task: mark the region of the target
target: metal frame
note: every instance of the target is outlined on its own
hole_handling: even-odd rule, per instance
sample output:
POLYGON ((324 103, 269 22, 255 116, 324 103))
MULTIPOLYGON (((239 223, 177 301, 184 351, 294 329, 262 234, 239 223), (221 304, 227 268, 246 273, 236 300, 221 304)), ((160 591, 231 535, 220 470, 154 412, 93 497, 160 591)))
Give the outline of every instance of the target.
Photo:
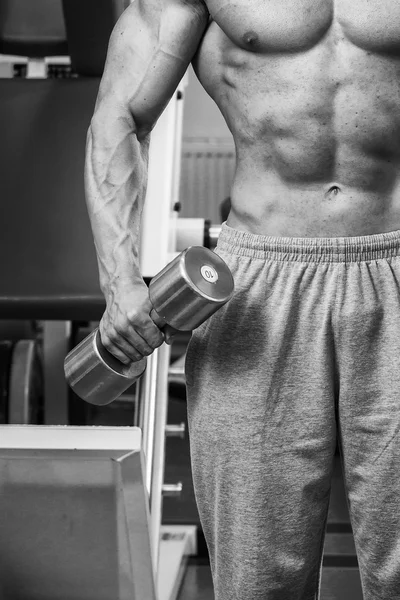
POLYGON ((162 503, 164 480, 165 454, 165 443, 168 403, 168 373, 170 357, 170 347, 164 344, 150 358, 148 368, 151 374, 149 386, 143 385, 144 399, 145 405, 149 404, 152 408, 152 414, 147 413, 149 417, 149 423, 144 422, 142 430, 144 439, 152 423, 152 436, 152 450, 146 456, 146 482, 149 490, 150 506, 150 511, 152 523, 151 531, 153 555, 153 567, 156 573, 159 566, 159 554, 160 534, 162 515, 162 503))
MULTIPOLYGON (((143 446, 146 463, 146 483, 149 494, 150 506, 153 568, 157 578, 159 600, 175 600, 184 574, 187 554, 196 551, 196 527, 182 527, 179 533, 179 540, 166 534, 169 529, 161 526, 163 493, 178 493, 181 488, 180 482, 168 487, 164 483, 165 446, 168 400, 168 381, 170 358, 170 347, 164 344, 149 357, 145 375, 142 379, 140 390, 140 405, 142 409, 139 422, 143 432, 143 446)), ((179 193, 184 89, 188 82, 186 74, 178 88, 174 97, 160 118, 152 134, 150 147, 147 195, 142 218, 141 237, 141 272, 144 277, 152 277, 162 269, 176 254, 177 229, 176 225, 178 214, 174 208, 179 199, 179 193)))
POLYGON ((179 199, 179 190, 182 136, 183 101, 184 93, 188 80, 187 73, 180 83, 174 96, 158 121, 151 135, 149 154, 148 179, 147 193, 142 216, 141 229, 140 255, 141 261, 141 272, 144 277, 150 278, 157 274, 176 254, 176 222, 178 215, 174 208, 179 199))

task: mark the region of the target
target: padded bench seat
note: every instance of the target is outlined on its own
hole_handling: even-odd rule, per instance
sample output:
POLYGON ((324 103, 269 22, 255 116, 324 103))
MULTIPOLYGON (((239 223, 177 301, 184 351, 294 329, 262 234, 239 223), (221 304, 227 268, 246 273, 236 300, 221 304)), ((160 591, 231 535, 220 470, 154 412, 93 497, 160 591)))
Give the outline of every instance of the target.
POLYGON ((34 80, 0 79, 0 319, 71 320, 99 320, 104 312, 105 302, 99 286, 96 255, 84 195, 84 161, 86 136, 99 86, 99 78, 80 78, 67 80, 34 80))

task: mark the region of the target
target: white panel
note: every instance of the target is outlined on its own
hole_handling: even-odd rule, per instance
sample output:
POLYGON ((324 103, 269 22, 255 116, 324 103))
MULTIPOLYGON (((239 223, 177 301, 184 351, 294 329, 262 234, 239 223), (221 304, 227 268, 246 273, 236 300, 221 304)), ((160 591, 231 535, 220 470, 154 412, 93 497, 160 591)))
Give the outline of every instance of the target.
POLYGON ((202 218, 210 220, 214 223, 220 223, 220 205, 228 195, 229 197, 235 169, 235 151, 230 140, 224 139, 185 139, 183 144, 181 174, 180 197, 182 208, 181 217, 202 218))
POLYGON ((141 225, 141 272, 143 277, 152 277, 156 274, 171 260, 171 256, 175 249, 175 243, 173 215, 173 208, 178 199, 180 168, 183 93, 187 80, 185 76, 173 97, 159 119, 151 135, 149 158, 148 183, 146 196, 141 225))
POLYGON ((115 450, 138 451, 141 447, 141 430, 137 427, 125 427, 55 426, 17 425, 5 425, 0 427, 0 448, 23 449, 53 449, 66 450, 70 449, 85 450, 115 450))

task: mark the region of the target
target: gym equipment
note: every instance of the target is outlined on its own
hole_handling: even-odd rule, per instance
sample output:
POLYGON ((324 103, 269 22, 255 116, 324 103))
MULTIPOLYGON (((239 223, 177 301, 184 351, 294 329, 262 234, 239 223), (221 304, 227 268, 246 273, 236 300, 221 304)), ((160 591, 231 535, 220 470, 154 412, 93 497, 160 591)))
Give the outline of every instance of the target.
POLYGON ((32 2, 28 0, 0 0, 0 54, 36 57, 68 55, 68 47, 61 0, 36 0, 32 2))
POLYGON ((84 76, 101 76, 104 68, 108 43, 113 27, 124 10, 129 6, 130 0, 86 0, 82 2, 78 0, 62 0, 62 4, 68 41, 68 47, 72 68, 74 72, 84 76), (97 19, 92 19, 95 13, 97 19))
POLYGON ((8 399, 8 424, 37 424, 42 423, 43 416, 42 412, 43 406, 43 382, 41 361, 39 356, 37 344, 35 340, 19 340, 14 347, 12 355, 8 399))
POLYGON ((42 78, 47 76, 47 63, 50 59, 58 61, 60 57, 68 55, 68 45, 61 0, 14 0, 0 0, 0 65, 6 77, 13 77, 14 68, 20 72, 24 72, 26 78, 42 78), (7 60, 7 55, 14 55, 14 66, 7 60), (1 55, 3 55, 5 62, 1 61, 1 55))
POLYGON ((14 345, 12 341, 4 340, 0 342, 0 424, 6 424, 8 421, 8 403, 9 381, 12 352, 14 345))
POLYGON ((15 342, 22 339, 27 340, 31 340, 36 339, 38 332, 36 324, 34 321, 26 320, 11 320, 13 319, 1 320, 0 318, 0 340, 7 340, 15 342))
MULTIPOLYGON (((0 247, 6 257, 0 287, 0 319, 30 319, 43 322, 44 424, 68 426, 69 391, 64 378, 64 360, 71 347, 71 322, 98 322, 105 310, 105 302, 99 286, 97 262, 84 198, 83 177, 85 141, 99 86, 98 78, 78 78, 65 80, 27 79, 0 79, 0 128, 2 132, 0 194, 7 199, 7 219, 0 219, 0 247), (43 158, 39 163, 32 159, 39 155, 43 158), (23 244, 15 244, 15 239, 23 239, 23 244)), ((173 587, 176 591, 185 572, 183 547, 191 546, 196 527, 185 525, 181 532, 182 540, 163 539, 162 506, 165 483, 176 483, 164 480, 165 445, 167 432, 168 376, 171 346, 164 344, 148 358, 146 371, 137 384, 140 388, 142 447, 145 468, 147 503, 151 518, 150 530, 153 573, 165 593, 158 600, 175 600, 175 593, 167 594, 168 587, 163 584, 163 573, 167 573, 174 582, 173 587)), ((149 151, 149 180, 143 214, 140 252, 142 276, 148 281, 176 256, 174 223, 179 219, 174 207, 178 200, 181 127, 184 81, 153 129, 149 151)))
POLYGON ((187 562, 188 556, 197 553, 196 526, 162 526, 160 540, 157 576, 152 564, 153 547, 151 542, 152 524, 144 478, 145 473, 141 430, 137 427, 12 426, 0 426, 0 566, 2 590, 4 597, 34 600, 59 597, 61 589, 68 600, 109 600, 114 598, 156 600, 169 600, 176 597, 178 589, 175 570, 187 562), (17 571, 9 566, 18 563, 17 571))
MULTIPOLYGON (((233 277, 224 261, 216 254, 202 247, 190 247, 179 255, 153 278, 149 286, 149 297, 153 308, 150 315, 154 322, 161 328, 167 327, 180 331, 190 331, 196 328, 213 314, 231 298, 234 288, 233 277)), ((146 358, 126 366, 121 363, 102 346, 98 329, 96 329, 66 356, 65 363, 65 376, 70 386, 78 396, 90 403, 100 405, 108 404, 114 400, 143 374, 146 367, 146 358)))
POLYGON ((218 238, 221 231, 221 225, 212 224, 212 223, 209 219, 195 218, 181 218, 176 220, 176 249, 178 252, 183 250, 189 246, 196 245, 200 245, 210 249, 214 250, 217 244, 218 238))
POLYGON ((64 597, 70 600, 102 600, 121 599, 160 600, 163 596, 156 596, 156 586, 151 564, 148 504, 143 481, 143 464, 141 452, 141 430, 130 427, 88 427, 14 426, 0 426, 0 553, 1 597, 35 600, 64 597))
POLYGON ((43 388, 42 367, 36 340, 18 340, 17 342, 3 339, 0 343, 0 424, 37 424, 42 422, 43 416, 42 412, 43 404, 43 388))
MULTIPOLYGON (((64 377, 64 359, 71 347, 71 320, 78 323, 99 321, 106 305, 98 283, 97 262, 84 198, 83 177, 85 140, 100 82, 96 77, 77 77, 70 79, 0 79, 0 128, 2 132, 0 194, 7 199, 7 219, 0 219, 0 247, 6 257, 0 287, 0 319, 30 319, 42 322, 42 343, 45 405, 44 422, 46 426, 63 425, 58 430, 68 429, 69 390, 64 377), (15 239, 22 239, 24 244, 15 244, 15 239), (32 160, 40 154, 42 161, 32 160)), ((146 371, 135 387, 139 388, 140 406, 139 426, 142 433, 140 449, 146 482, 144 492, 146 505, 149 512, 148 533, 151 543, 151 565, 159 592, 158 600, 175 600, 185 569, 185 554, 196 554, 196 525, 183 525, 175 537, 162 523, 162 503, 166 488, 164 472, 166 437, 169 433, 167 422, 168 382, 171 346, 164 344, 148 357, 146 371)), ((140 246, 141 272, 147 283, 178 253, 176 241, 178 216, 183 100, 186 77, 153 129, 149 151, 149 178, 142 222, 140 246)), ((125 527, 130 528, 132 521, 145 528, 136 514, 134 506, 130 506, 125 527)), ((9 519, 21 520, 18 508, 10 506, 9 519)), ((12 435, 12 443, 16 442, 15 425, 7 425, 12 435)), ((61 447, 61 437, 56 434, 53 448, 61 447)), ((21 435, 25 440, 27 432, 34 425, 25 425, 21 435)), ((40 536, 46 536, 47 524, 44 520, 40 536)), ((46 586, 47 572, 43 574, 41 585, 46 586)), ((149 568, 150 564, 139 562, 140 569, 149 568)), ((52 508, 55 513, 59 507, 56 503, 52 508)), ((33 600, 31 589, 27 596, 33 600)), ((0 553, 0 560, 8 555, 0 553)), ((19 571, 14 577, 21 579, 19 571)))
POLYGON ((42 367, 36 340, 1 340, 0 345, 0 424, 37 424, 42 422, 43 392, 42 367))

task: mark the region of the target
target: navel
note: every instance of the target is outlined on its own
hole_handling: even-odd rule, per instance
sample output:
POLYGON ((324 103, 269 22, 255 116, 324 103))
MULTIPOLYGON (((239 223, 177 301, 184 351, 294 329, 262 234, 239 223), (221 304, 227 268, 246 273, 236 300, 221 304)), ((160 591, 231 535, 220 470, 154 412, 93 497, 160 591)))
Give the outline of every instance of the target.
POLYGON ((325 197, 330 197, 335 196, 341 191, 339 187, 335 185, 333 187, 332 185, 326 193, 325 192, 325 197))

